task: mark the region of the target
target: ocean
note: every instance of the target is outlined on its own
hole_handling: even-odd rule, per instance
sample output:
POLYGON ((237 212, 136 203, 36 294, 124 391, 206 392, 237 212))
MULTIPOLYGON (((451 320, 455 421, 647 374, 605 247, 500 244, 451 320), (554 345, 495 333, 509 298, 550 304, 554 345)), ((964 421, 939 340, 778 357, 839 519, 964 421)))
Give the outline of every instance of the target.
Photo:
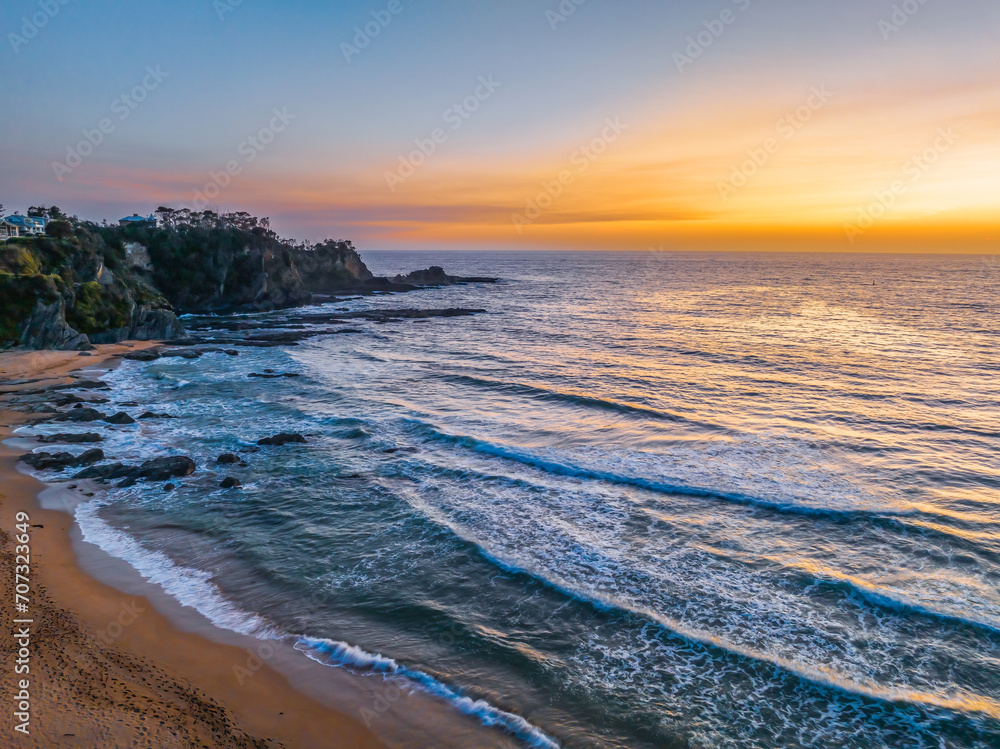
MULTIPOLYGON (((317 323, 299 344, 145 363, 128 361, 107 375, 111 399, 178 417, 113 428, 104 450, 118 460, 190 454, 200 469, 172 491, 144 484, 98 493, 75 510, 83 535, 222 627, 263 639, 284 638, 316 662, 420 691, 527 747, 1000 747, 1000 339, 997 325, 1000 273, 996 258, 973 256, 582 252, 368 252, 363 259, 380 276, 440 264, 451 274, 501 277, 499 284, 458 286, 335 302, 336 309, 482 307, 478 316, 389 322, 317 323), (303 433, 308 443, 241 453, 279 431, 303 433), (225 451, 239 454, 246 467, 214 464, 225 451), (240 489, 218 488, 227 474, 240 478, 240 489), (249 378, 266 369, 298 378, 249 378)), ((245 327, 278 326, 289 312, 242 316, 245 327)))

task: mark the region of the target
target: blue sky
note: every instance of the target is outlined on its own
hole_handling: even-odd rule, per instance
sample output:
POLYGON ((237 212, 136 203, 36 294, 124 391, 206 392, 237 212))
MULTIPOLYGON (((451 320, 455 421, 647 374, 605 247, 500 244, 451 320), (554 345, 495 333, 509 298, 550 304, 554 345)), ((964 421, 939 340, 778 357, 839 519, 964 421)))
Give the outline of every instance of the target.
POLYGON ((0 131, 0 199, 9 209, 43 201, 95 219, 187 201, 214 171, 233 158, 244 139, 268 124, 273 108, 285 108, 296 117, 220 194, 217 207, 271 213, 285 233, 320 238, 330 220, 384 243, 392 241, 370 224, 430 207, 427 193, 462 215, 462 195, 477 192, 476 205, 518 203, 503 191, 557 167, 608 116, 619 116, 634 124, 628 158, 633 166, 645 150, 655 164, 656 138, 693 138, 692 131, 674 132, 675 124, 703 117, 711 130, 725 118, 733 127, 716 145, 721 153, 742 132, 755 134, 760 108, 792 106, 817 82, 838 87, 845 106, 869 108, 863 137, 875 122, 906 131, 912 115, 900 113, 899 100, 915 106, 924 95, 936 101, 948 90, 981 90, 997 83, 1000 4, 986 0, 928 0, 888 39, 878 21, 892 18, 894 1, 732 0, 674 2, 587 0, 552 28, 559 1, 501 3, 478 0, 399 0, 399 14, 387 13, 390 2, 289 2, 184 0, 131 3, 73 0, 9 0, 2 25, 7 44, 0 51, 0 79, 6 103, 0 131), (482 75, 502 84, 402 191, 385 192, 383 174, 442 122, 443 111, 473 93, 482 75), (143 82, 148 67, 167 75, 63 182, 56 179, 52 165, 113 110, 116 99, 143 82), (733 19, 691 65, 679 72, 674 56, 725 12, 733 19), (342 49, 375 13, 392 21, 348 63, 342 49), (34 15, 47 21, 25 44, 17 40, 34 15), (366 219, 356 225, 346 219, 354 209, 366 219))

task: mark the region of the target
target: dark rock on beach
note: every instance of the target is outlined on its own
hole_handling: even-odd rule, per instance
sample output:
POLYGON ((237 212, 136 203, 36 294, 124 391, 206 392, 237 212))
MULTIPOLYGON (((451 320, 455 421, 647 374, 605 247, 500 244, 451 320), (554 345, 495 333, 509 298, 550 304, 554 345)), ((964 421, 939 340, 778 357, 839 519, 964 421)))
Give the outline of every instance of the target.
POLYGON ((176 477, 186 477, 195 471, 196 464, 191 458, 184 456, 177 456, 151 459, 145 462, 136 470, 135 478, 156 481, 162 481, 176 477))
POLYGON ((118 486, 130 486, 141 480, 158 481, 164 481, 177 477, 185 477, 194 472, 196 465, 191 458, 184 456, 173 456, 148 460, 139 466, 130 466, 120 463, 116 463, 99 466, 93 466, 73 476, 74 480, 87 478, 111 480, 122 479, 118 486))
POLYGON ((195 349, 172 349, 161 352, 161 356, 164 358, 178 358, 191 359, 191 360, 199 358, 203 355, 203 352, 195 349))
POLYGON ((110 385, 100 380, 79 379, 74 382, 53 386, 48 390, 57 391, 83 389, 101 389, 105 390, 110 389, 110 385))
POLYGON ((282 446, 291 443, 306 443, 307 441, 304 436, 300 434, 282 433, 271 437, 258 440, 257 444, 267 446, 282 446))
POLYGON ((129 467, 122 463, 112 463, 99 466, 92 466, 79 472, 72 477, 74 479, 105 479, 116 478, 128 471, 129 467))
POLYGON ((38 470, 60 470, 70 467, 78 467, 92 464, 104 459, 105 455, 102 450, 95 448, 86 451, 79 456, 75 456, 69 453, 31 453, 21 456, 22 461, 38 470))
POLYGON ((105 419, 107 415, 91 408, 81 408, 71 410, 67 412, 59 414, 51 420, 61 422, 90 422, 105 419))
POLYGON ((158 350, 154 348, 150 348, 139 351, 126 354, 122 356, 123 359, 144 362, 152 362, 162 357, 158 350))
POLYGON ((119 412, 114 415, 103 419, 110 424, 121 425, 134 424, 136 420, 124 412, 119 412))
POLYGON ((94 433, 58 433, 50 435, 41 435, 37 437, 38 441, 45 444, 56 443, 70 444, 102 442, 104 438, 100 434, 94 433))

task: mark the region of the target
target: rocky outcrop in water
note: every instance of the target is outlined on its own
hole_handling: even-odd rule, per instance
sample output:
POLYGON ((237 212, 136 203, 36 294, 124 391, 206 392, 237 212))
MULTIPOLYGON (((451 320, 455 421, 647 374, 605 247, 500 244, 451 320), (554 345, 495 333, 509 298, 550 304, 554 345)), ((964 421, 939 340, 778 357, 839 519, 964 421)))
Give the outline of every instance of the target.
POLYGON ((20 460, 37 470, 62 470, 68 467, 79 467, 92 464, 105 459, 105 455, 102 450, 95 448, 86 451, 78 456, 67 453, 29 453, 21 456, 20 460))

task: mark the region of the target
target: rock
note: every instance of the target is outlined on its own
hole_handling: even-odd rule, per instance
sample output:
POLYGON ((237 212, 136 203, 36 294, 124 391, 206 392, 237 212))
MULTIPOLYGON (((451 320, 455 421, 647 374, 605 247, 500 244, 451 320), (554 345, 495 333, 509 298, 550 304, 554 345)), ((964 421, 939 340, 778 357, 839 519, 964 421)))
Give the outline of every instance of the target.
POLYGON ((90 347, 90 339, 71 327, 66 320, 66 305, 62 295, 55 299, 47 302, 40 298, 36 302, 34 309, 22 325, 20 341, 23 346, 32 349, 83 350, 90 347))
POLYGON ((134 419, 124 412, 119 412, 112 416, 103 419, 110 424, 123 425, 131 424, 135 423, 135 419, 134 419))
POLYGON ((105 382, 98 380, 79 379, 74 382, 55 386, 49 389, 54 390, 87 389, 110 389, 110 386, 105 382))
POLYGON ((41 435, 37 437, 38 441, 46 444, 53 443, 63 443, 67 444, 90 443, 100 442, 104 439, 100 434, 94 433, 58 433, 50 435, 41 435))
POLYGON ((74 479, 102 479, 117 478, 131 470, 131 468, 122 463, 111 463, 106 465, 96 466, 92 466, 81 471, 72 477, 74 479))
POLYGON ((191 458, 184 456, 176 456, 152 459, 143 463, 137 470, 136 478, 157 481, 162 481, 176 477, 184 477, 193 473, 197 465, 191 458))
POLYGON ((161 356, 165 358, 173 358, 196 359, 202 356, 202 351, 191 349, 172 349, 161 352, 161 356))
POLYGON ((122 487, 132 486, 138 481, 142 480, 157 481, 165 481, 171 478, 187 476, 194 472, 196 465, 191 458, 184 456, 175 456, 151 459, 138 466, 130 466, 119 463, 111 464, 104 466, 94 466, 75 475, 74 479, 94 478, 99 479, 123 479, 117 486, 122 487))
POLYGON ((130 330, 128 337, 133 340, 162 340, 181 337, 185 334, 183 325, 172 310, 159 308, 155 309, 141 304, 133 313, 130 330))
POLYGON ((124 359, 143 362, 147 362, 154 361, 162 357, 158 350, 154 348, 150 348, 139 351, 126 354, 122 357, 124 359))
POLYGON ((106 415, 92 408, 82 408, 74 410, 57 415, 52 421, 63 422, 67 421, 78 422, 87 422, 105 419, 106 415))
POLYGON ((233 349, 227 349, 223 351, 223 353, 229 356, 239 356, 240 354, 239 350, 233 349))
POLYGON ((139 406, 138 402, 132 401, 126 401, 128 402, 123 402, 119 404, 120 406, 125 407, 137 407, 139 406))
POLYGON ((176 417, 166 414, 158 414, 152 411, 148 411, 137 417, 141 420, 148 419, 171 419, 176 417))
POLYGON ((266 373, 262 374, 258 373, 250 373, 247 377, 256 378, 268 379, 291 378, 297 378, 302 376, 296 373, 266 373))
POLYGON ((89 402, 73 394, 65 393, 54 398, 53 401, 55 405, 60 407, 72 404, 76 404, 80 403, 89 402))
POLYGON ((79 351, 81 352, 77 356, 89 357, 94 355, 86 351, 79 351))
POLYGON ((21 456, 20 460, 38 470, 60 470, 70 467, 77 467, 89 465, 104 459, 105 455, 102 450, 95 448, 86 451, 79 456, 75 456, 69 453, 31 453, 21 456))
POLYGON ((499 279, 487 277, 467 277, 451 276, 445 273, 441 266, 431 266, 430 268, 411 272, 405 276, 399 275, 390 280, 395 284, 422 286, 436 286, 473 283, 496 283, 499 279))
POLYGON ((172 491, 177 488, 176 487, 173 483, 168 483, 163 486, 164 491, 172 491))
POLYGON ((224 464, 234 464, 242 462, 239 457, 231 453, 225 453, 220 455, 217 459, 217 463, 224 464))
POLYGON ((274 446, 282 446, 291 443, 306 443, 307 441, 304 436, 300 434, 284 433, 258 440, 257 445, 274 446))
POLYGON ((240 481, 232 477, 227 477, 220 483, 220 487, 224 489, 237 488, 242 486, 240 481))

